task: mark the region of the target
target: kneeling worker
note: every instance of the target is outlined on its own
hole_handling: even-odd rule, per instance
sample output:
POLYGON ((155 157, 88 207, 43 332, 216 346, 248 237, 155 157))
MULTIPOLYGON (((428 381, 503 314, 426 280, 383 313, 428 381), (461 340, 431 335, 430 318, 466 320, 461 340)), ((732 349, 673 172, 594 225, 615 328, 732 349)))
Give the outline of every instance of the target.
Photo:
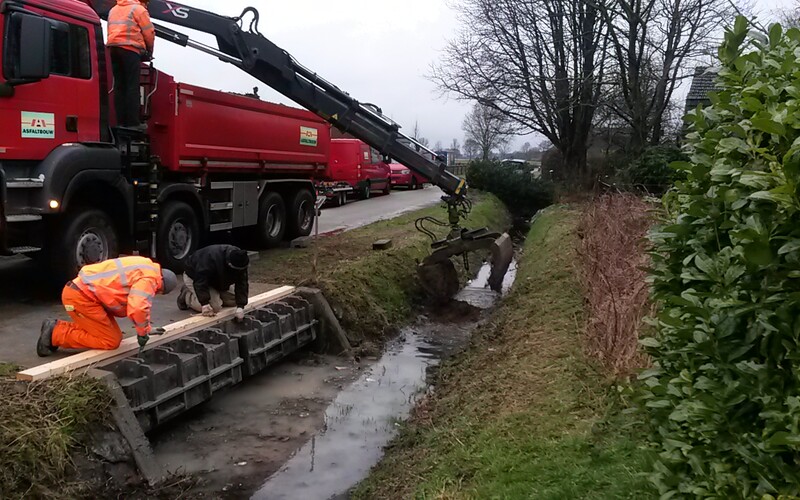
POLYGON ((236 307, 235 318, 242 321, 244 315, 244 308, 248 302, 249 291, 248 274, 249 258, 246 251, 231 245, 212 245, 196 251, 185 260, 184 286, 177 300, 178 307, 182 310, 192 309, 208 317, 212 317, 224 307, 236 307), (235 286, 233 294, 230 289, 233 284, 235 286))
POLYGON ((167 294, 177 286, 177 278, 173 272, 144 257, 123 257, 85 266, 81 270, 78 277, 66 284, 62 293, 62 303, 73 322, 49 320, 43 322, 37 346, 37 354, 42 357, 47 356, 59 348, 74 349, 86 348, 108 350, 116 349, 120 345, 123 335, 115 318, 127 316, 134 324, 141 348, 147 343, 150 334, 164 334, 164 328, 153 329, 150 322, 150 312, 155 293, 167 294))

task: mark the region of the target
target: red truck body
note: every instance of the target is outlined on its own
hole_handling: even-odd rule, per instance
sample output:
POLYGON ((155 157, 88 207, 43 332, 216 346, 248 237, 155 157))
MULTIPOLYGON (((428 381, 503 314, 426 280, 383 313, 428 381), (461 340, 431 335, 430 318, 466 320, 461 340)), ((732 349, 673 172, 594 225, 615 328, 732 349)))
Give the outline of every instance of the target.
POLYGON ((148 121, 153 153, 160 157, 163 166, 169 170, 195 174, 199 172, 261 172, 299 174, 310 177, 325 171, 329 160, 330 128, 321 118, 308 111, 177 82, 169 75, 161 73, 152 77, 158 79, 151 103, 152 115, 148 121))

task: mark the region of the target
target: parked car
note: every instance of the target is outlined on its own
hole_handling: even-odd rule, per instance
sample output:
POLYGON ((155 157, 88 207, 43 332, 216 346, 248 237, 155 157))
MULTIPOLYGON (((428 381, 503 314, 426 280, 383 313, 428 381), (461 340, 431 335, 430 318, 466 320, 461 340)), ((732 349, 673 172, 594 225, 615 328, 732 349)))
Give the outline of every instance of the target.
POLYGON ((392 187, 405 187, 414 190, 424 187, 424 184, 430 182, 428 179, 412 171, 407 167, 398 163, 391 163, 389 166, 391 170, 391 183, 392 187))
POLYGON ((352 186, 362 199, 370 198, 372 192, 379 191, 388 194, 391 188, 390 179, 390 167, 382 161, 382 157, 378 151, 357 139, 331 139, 329 170, 328 176, 330 180, 346 182, 352 186))

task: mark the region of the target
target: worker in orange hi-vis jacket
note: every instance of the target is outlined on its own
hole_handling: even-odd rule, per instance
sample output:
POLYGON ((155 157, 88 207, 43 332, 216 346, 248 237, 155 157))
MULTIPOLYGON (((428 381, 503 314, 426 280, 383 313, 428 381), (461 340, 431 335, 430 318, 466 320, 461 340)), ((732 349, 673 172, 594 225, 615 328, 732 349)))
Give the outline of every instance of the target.
POLYGON ((134 324, 141 348, 147 343, 150 334, 163 334, 163 328, 153 329, 150 320, 151 305, 156 293, 167 294, 177 286, 177 276, 146 257, 131 256, 118 258, 85 266, 81 270, 78 277, 66 284, 62 293, 62 303, 72 321, 47 320, 43 322, 37 346, 37 354, 43 357, 55 352, 58 348, 77 349, 85 348, 111 350, 119 347, 123 334, 116 321, 117 317, 128 317, 134 324))
POLYGON ((114 79, 114 97, 118 126, 142 129, 147 127, 140 125, 139 107, 140 103, 140 66, 142 61, 150 60, 154 49, 155 29, 151 21, 147 8, 149 0, 117 0, 116 4, 110 11, 108 17, 108 36, 107 40, 114 79))

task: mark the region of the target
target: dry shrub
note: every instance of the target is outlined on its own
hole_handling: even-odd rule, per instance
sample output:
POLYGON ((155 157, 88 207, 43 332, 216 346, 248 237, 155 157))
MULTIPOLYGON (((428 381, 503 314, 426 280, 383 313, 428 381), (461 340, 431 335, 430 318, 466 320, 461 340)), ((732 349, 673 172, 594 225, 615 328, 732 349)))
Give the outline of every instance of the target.
POLYGON ((587 205, 579 224, 581 268, 581 276, 586 298, 588 317, 586 333, 586 347, 590 355, 597 360, 615 377, 625 377, 637 369, 647 365, 648 361, 638 343, 639 334, 644 325, 642 320, 652 309, 648 299, 649 294, 646 267, 649 261, 645 236, 653 221, 649 212, 651 207, 640 198, 629 194, 603 195, 587 205))

